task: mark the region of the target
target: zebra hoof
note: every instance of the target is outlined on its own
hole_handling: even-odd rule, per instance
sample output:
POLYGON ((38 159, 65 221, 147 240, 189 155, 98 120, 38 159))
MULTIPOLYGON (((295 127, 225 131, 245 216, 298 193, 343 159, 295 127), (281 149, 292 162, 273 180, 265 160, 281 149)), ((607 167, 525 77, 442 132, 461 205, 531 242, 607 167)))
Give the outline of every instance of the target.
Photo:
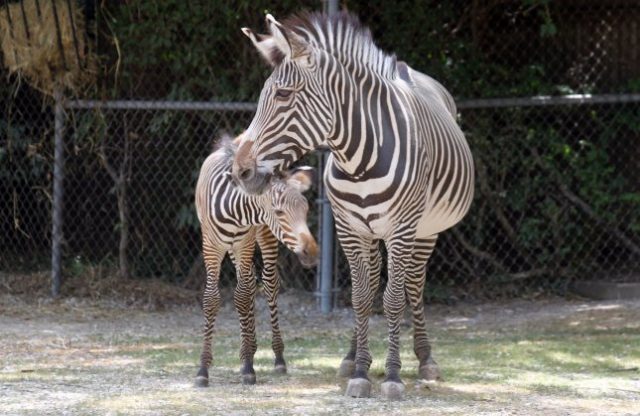
POLYGON ((401 400, 405 389, 404 384, 400 382, 390 381, 386 381, 381 384, 381 393, 382 397, 388 400, 401 400))
POLYGON ((255 374, 250 373, 248 374, 242 374, 241 379, 243 385, 252 385, 256 384, 256 378, 255 374))
POLYGON ((201 376, 197 376, 195 380, 195 386, 201 388, 210 386, 209 385, 209 381, 207 377, 201 376))
POLYGON ((361 398, 371 397, 371 383, 369 380, 362 378, 353 378, 348 381, 347 387, 344 395, 348 397, 361 398))
POLYGON ((438 364, 430 357, 425 364, 419 367, 418 374, 420 378, 429 381, 443 381, 439 368, 438 364))
POLYGON ((277 374, 287 374, 287 368, 285 364, 278 364, 274 366, 274 372, 277 374))
POLYGON ((346 359, 347 358, 343 359, 340 365, 338 372, 338 376, 344 378, 348 378, 352 376, 355 370, 356 365, 354 360, 346 359))
POLYGON ((195 386, 198 387, 208 387, 209 385, 208 371, 207 367, 203 366, 201 366, 196 376, 195 382, 195 386))

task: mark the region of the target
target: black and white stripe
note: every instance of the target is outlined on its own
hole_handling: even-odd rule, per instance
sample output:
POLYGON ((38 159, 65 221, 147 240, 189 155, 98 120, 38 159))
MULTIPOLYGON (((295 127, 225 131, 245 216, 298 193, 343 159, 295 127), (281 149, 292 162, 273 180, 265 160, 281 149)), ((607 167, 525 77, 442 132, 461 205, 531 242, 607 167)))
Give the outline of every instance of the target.
POLYGON ((371 361, 368 345, 368 321, 376 284, 370 276, 375 269, 370 250, 376 240, 382 240, 387 247, 389 279, 384 294, 384 307, 389 326, 389 345, 383 394, 391 399, 402 395, 403 385, 400 379, 399 323, 408 298, 415 327, 415 350, 420 362, 419 375, 437 379, 438 373, 425 330, 423 297, 426 263, 434 248, 438 234, 459 222, 469 209, 474 194, 474 167, 471 152, 456 119, 456 106, 449 92, 439 83, 376 47, 368 30, 362 27, 355 16, 344 12, 330 17, 318 13, 295 16, 281 23, 267 16, 271 35, 257 35, 245 28, 246 33, 275 69, 262 90, 256 115, 247 131, 233 166, 233 173, 248 192, 259 192, 263 187, 264 177, 285 168, 305 153, 324 143, 332 150, 325 176, 325 183, 334 214, 339 239, 350 265, 356 323, 355 370, 347 388, 347 396, 369 396, 371 386, 367 376, 371 361))
POLYGON ((286 372, 286 365, 283 355, 284 346, 278 323, 277 298, 279 290, 279 278, 277 272, 278 239, 297 254, 302 262, 311 265, 317 254, 317 246, 306 225, 308 202, 301 192, 309 188, 305 182, 310 174, 302 170, 283 179, 272 179, 265 193, 257 196, 247 195, 232 182, 228 172, 237 146, 229 139, 223 139, 222 146, 203 162, 196 188, 196 208, 202 231, 203 251, 207 277, 203 300, 203 311, 205 319, 203 350, 201 356, 201 365, 195 383, 200 386, 208 386, 208 369, 212 361, 211 344, 214 322, 221 303, 221 298, 218 286, 220 267, 225 256, 228 252, 236 267, 237 283, 234 295, 234 303, 239 315, 242 339, 240 352, 242 381, 248 384, 255 384, 255 372, 253 368, 253 358, 256 351, 255 305, 256 281, 253 260, 255 244, 259 245, 263 261, 262 280, 271 315, 272 345, 275 356, 275 371, 286 372))

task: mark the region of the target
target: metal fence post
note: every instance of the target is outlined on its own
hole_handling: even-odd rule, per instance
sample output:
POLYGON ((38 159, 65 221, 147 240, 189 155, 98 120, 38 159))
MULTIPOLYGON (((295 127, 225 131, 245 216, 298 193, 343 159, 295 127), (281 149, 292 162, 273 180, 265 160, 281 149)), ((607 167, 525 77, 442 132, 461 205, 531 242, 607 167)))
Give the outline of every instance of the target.
MULTIPOLYGON (((324 175, 322 173, 319 183, 319 198, 321 214, 320 226, 321 254, 321 262, 319 268, 319 275, 320 309, 323 314, 327 314, 331 312, 332 308, 332 301, 334 261, 334 223, 331 208, 322 179, 324 175)), ((328 158, 327 150, 321 152, 320 163, 323 172, 328 158)))
POLYGON ((324 5, 324 12, 330 15, 334 14, 338 12, 338 1, 336 0, 323 0, 324 5))
MULTIPOLYGON (((319 185, 319 192, 321 215, 320 225, 321 255, 321 262, 318 269, 319 279, 320 305, 321 314, 329 314, 332 310, 332 303, 334 260, 334 223, 330 205, 326 195, 326 191, 322 178, 325 176, 321 174, 319 185)), ((338 0, 324 0, 323 3, 324 12, 330 15, 338 12, 338 0)), ((327 154, 323 151, 320 158, 320 166, 322 171, 326 168, 327 154)))
POLYGON ((51 252, 52 256, 51 260, 52 274, 52 296, 55 297, 59 296, 62 277, 62 263, 61 265, 63 232, 62 228, 63 200, 64 155, 64 143, 63 139, 64 131, 64 119, 63 96, 61 86, 54 91, 55 106, 54 107, 54 153, 53 176, 53 194, 52 217, 52 247, 51 252))

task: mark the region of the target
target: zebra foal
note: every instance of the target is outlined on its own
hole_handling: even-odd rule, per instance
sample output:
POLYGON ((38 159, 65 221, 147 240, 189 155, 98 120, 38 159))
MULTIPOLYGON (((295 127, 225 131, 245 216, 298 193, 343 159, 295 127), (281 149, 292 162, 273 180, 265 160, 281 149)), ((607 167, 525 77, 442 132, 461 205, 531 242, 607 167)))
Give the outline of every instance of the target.
POLYGON ((200 368, 196 377, 196 386, 208 387, 208 369, 212 361, 211 344, 215 319, 221 304, 221 298, 218 286, 221 262, 228 252, 236 268, 237 284, 234 294, 234 304, 239 316, 241 331, 241 375, 243 384, 255 384, 253 358, 257 348, 254 310, 256 290, 256 282, 253 259, 256 242, 260 248, 263 261, 262 279, 271 315, 272 345, 275 356, 275 372, 286 373, 286 365, 283 355, 284 346, 278 324, 277 298, 279 287, 277 269, 278 239, 295 252, 303 265, 309 267, 315 264, 318 252, 318 247, 307 226, 308 203, 302 192, 308 190, 312 182, 312 168, 304 167, 288 172, 281 178, 272 178, 266 191, 261 195, 248 195, 234 185, 229 173, 239 138, 235 140, 225 137, 217 150, 207 157, 202 166, 196 187, 195 204, 202 231, 202 248, 206 271, 206 284, 203 297, 204 337, 200 368))

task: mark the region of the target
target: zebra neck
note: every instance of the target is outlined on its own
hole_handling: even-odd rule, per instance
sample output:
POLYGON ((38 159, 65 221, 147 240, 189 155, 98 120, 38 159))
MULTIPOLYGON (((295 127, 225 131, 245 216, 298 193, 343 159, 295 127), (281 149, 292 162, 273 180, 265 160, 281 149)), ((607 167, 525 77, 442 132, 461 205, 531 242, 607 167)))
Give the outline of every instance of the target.
POLYGON ((405 152, 409 143, 406 139, 407 125, 404 121, 406 114, 402 106, 396 89, 388 80, 370 71, 356 71, 348 68, 349 73, 360 73, 357 77, 346 77, 346 87, 336 106, 337 110, 334 132, 328 143, 334 156, 334 165, 337 170, 350 177, 357 179, 385 176, 391 165, 397 165, 400 154, 405 152))
POLYGON ((268 192, 260 195, 250 195, 238 189, 230 181, 226 184, 233 190, 236 198, 232 198, 233 202, 230 208, 230 213, 238 220, 241 225, 247 226, 264 224, 267 219, 266 216, 265 207, 269 207, 269 201, 268 192))
POLYGON ((250 195, 243 193, 244 197, 246 198, 247 204, 246 206, 250 206, 252 215, 250 215, 251 221, 249 225, 258 225, 267 223, 268 217, 266 210, 270 206, 269 199, 268 190, 266 192, 260 195, 250 195))

